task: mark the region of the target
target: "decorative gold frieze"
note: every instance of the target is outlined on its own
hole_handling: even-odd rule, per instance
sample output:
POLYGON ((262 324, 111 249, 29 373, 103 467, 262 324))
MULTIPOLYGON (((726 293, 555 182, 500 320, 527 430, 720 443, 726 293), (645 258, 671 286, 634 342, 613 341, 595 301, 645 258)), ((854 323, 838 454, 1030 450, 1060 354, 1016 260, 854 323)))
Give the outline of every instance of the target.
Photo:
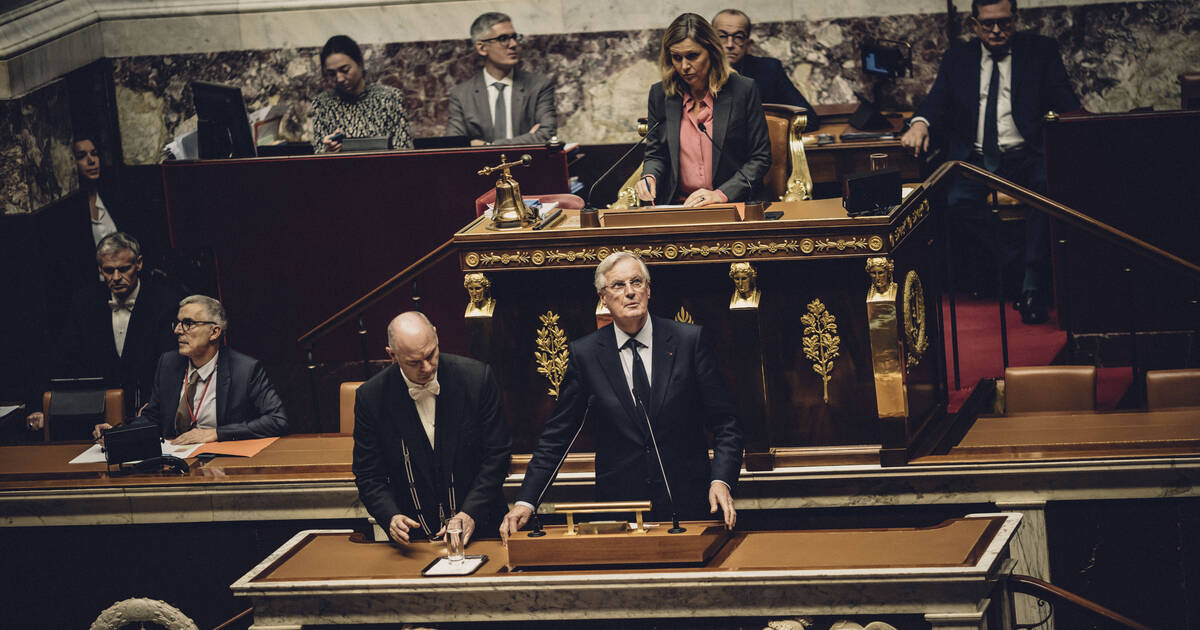
POLYGON ((868 239, 865 237, 851 237, 847 238, 829 239, 830 238, 818 239, 814 242, 814 249, 822 253, 836 249, 837 251, 856 250, 864 250, 868 249, 868 239))
POLYGON ((466 318, 492 318, 496 302, 491 293, 491 282, 486 275, 480 272, 472 272, 464 275, 464 287, 468 294, 468 303, 464 316, 466 318))
POLYGON ((840 338, 838 334, 838 328, 834 317, 819 299, 815 299, 807 305, 808 313, 801 317, 801 322, 804 326, 803 333, 803 348, 806 358, 813 362, 813 370, 821 377, 824 390, 824 403, 829 404, 828 386, 834 366, 834 361, 839 355, 840 338))
POLYGON ((537 372, 545 376, 550 383, 548 394, 557 400, 559 393, 559 388, 566 370, 569 356, 569 350, 565 333, 558 325, 559 315, 550 311, 538 317, 543 326, 537 332, 535 358, 538 364, 537 372))
POLYGON ((678 322, 691 324, 694 323, 692 315, 685 308, 681 306, 674 319, 678 322))
MULTIPOLYGON (((730 241, 675 243, 644 245, 609 245, 597 247, 567 248, 562 249, 554 248, 506 251, 468 252, 463 255, 463 262, 468 269, 492 267, 519 266, 557 266, 590 265, 602 260, 614 251, 630 251, 647 261, 671 261, 693 259, 727 260, 732 258, 767 257, 783 254, 811 254, 814 248, 812 240, 781 239, 770 241, 730 241)), ((854 248, 862 250, 867 247, 867 237, 855 237, 852 243, 843 238, 840 249, 854 248)), ((839 241, 821 238, 819 250, 839 250, 839 241)))
POLYGON ((911 269, 905 276, 903 303, 904 326, 907 343, 906 362, 906 368, 910 370, 918 365, 929 345, 927 334, 927 322, 925 302, 922 283, 916 271, 911 269))
POLYGON ((913 211, 906 215, 902 222, 889 234, 889 242, 891 248, 895 248, 898 243, 911 231, 925 219, 930 211, 929 199, 925 199, 913 211))

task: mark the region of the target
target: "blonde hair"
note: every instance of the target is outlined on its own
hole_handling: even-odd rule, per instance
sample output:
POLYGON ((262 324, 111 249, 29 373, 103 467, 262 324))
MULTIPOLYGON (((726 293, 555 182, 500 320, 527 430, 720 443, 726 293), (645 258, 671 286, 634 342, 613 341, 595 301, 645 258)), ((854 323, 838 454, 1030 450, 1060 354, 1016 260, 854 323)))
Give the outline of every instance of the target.
POLYGON ((670 57, 670 47, 688 39, 694 41, 708 53, 710 62, 708 81, 708 91, 715 96, 726 83, 733 71, 725 56, 722 45, 715 31, 707 20, 695 13, 685 13, 677 17, 666 30, 663 36, 658 62, 664 91, 669 96, 687 93, 688 89, 686 82, 677 74, 670 57))

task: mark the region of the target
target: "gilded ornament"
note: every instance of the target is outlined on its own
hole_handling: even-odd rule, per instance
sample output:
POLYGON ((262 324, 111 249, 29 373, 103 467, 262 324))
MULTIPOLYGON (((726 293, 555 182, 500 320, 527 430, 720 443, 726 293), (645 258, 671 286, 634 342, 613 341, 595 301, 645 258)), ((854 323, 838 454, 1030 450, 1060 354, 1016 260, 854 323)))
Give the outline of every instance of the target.
POLYGON ((730 265, 729 275, 734 285, 735 289, 731 297, 729 306, 730 310, 752 310, 758 308, 761 296, 761 292, 757 286, 757 271, 749 262, 735 262, 730 265))
POLYGON ((914 228, 928 215, 930 208, 929 202, 926 198, 913 211, 906 215, 902 222, 893 230, 889 236, 889 242, 892 248, 893 248, 914 228))
POLYGON ((871 285, 868 290, 868 301, 881 299, 894 301, 897 287, 893 279, 894 263, 889 257, 871 257, 866 260, 866 271, 871 280, 871 285))
POLYGON ((910 369, 918 365, 929 345, 927 334, 927 323, 925 302, 922 283, 916 271, 910 269, 905 278, 903 306, 905 334, 908 344, 908 350, 906 354, 906 367, 910 369))
POLYGON ((539 317, 543 327, 538 330, 535 342, 537 349, 534 354, 538 365, 537 372, 545 376, 551 385, 547 393, 556 400, 559 395, 559 388, 565 373, 569 356, 569 350, 565 333, 558 325, 559 316, 551 311, 547 312, 539 317))
POLYGON ((480 259, 478 253, 474 252, 469 252, 464 256, 464 260, 467 266, 473 268, 479 265, 480 259))
POLYGON ((805 254, 812 254, 815 248, 814 240, 807 238, 800 240, 799 247, 800 251, 805 254))
POLYGON ((541 250, 535 250, 531 255, 531 259, 534 265, 541 265, 545 262, 546 258, 546 254, 541 250))
POLYGON ((607 247, 599 247, 596 253, 598 260, 603 260, 609 256, 613 252, 607 247))
POLYGON ((692 316, 685 308, 681 306, 674 319, 678 322, 690 324, 694 323, 692 316))
POLYGON ((669 260, 673 260, 677 258, 680 252, 677 246, 672 244, 664 247, 664 256, 669 260))
POLYGON ((803 348, 806 358, 813 362, 813 370, 821 377, 824 390, 824 403, 829 404, 828 382, 830 381, 835 359, 839 356, 840 339, 836 322, 834 317, 819 299, 815 299, 807 305, 808 313, 801 317, 801 322, 804 326, 803 333, 803 348))
POLYGON ((785 194, 779 199, 783 201, 800 201, 812 199, 812 179, 806 158, 803 137, 803 131, 807 124, 807 114, 799 114, 792 117, 788 127, 788 144, 790 155, 791 168, 786 185, 785 194))
POLYGON ((735 241, 731 247, 731 251, 734 256, 741 257, 745 255, 747 251, 747 247, 746 244, 740 241, 735 241))
POLYGON ((469 300, 464 314, 464 318, 491 318, 497 301, 491 294, 491 282, 484 273, 476 272, 464 274, 464 287, 467 291, 469 300))
POLYGON ((883 241, 881 237, 877 235, 872 235, 868 240, 868 246, 870 250, 876 252, 880 251, 883 247, 883 241))
POLYGON ((817 240, 814 244, 816 251, 823 252, 834 250, 843 251, 850 249, 859 250, 868 248, 867 239, 860 237, 852 237, 847 239, 840 238, 835 240, 826 238, 817 240))

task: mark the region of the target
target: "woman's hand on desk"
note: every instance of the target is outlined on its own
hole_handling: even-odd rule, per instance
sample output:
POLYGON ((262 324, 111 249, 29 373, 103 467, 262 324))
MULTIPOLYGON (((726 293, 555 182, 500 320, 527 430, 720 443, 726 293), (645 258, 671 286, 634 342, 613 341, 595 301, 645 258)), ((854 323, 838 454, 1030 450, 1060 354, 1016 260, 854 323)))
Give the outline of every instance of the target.
POLYGON ((712 190, 701 188, 690 194, 683 204, 684 207, 700 207, 715 203, 723 203, 725 200, 722 194, 712 190))
POLYGON ((326 136, 321 140, 326 152, 340 152, 342 147, 342 143, 340 139, 335 139, 335 137, 344 138, 345 134, 340 129, 331 134, 326 136))
POLYGON ((635 185, 635 191, 639 200, 653 202, 656 197, 656 178, 652 175, 644 175, 635 185))

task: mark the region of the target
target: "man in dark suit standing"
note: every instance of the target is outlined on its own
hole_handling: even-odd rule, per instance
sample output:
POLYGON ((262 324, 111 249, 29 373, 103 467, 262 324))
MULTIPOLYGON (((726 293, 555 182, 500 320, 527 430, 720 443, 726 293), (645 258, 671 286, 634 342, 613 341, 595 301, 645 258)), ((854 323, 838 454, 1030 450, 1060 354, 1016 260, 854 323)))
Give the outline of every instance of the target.
POLYGON ((476 530, 487 536, 494 536, 507 507, 501 488, 509 470, 511 443, 502 410, 500 390, 489 365, 466 357, 440 353, 436 330, 422 313, 413 311, 396 316, 388 326, 388 354, 395 363, 362 384, 356 393, 353 468, 360 497, 367 510, 393 541, 407 543, 414 539, 440 536, 448 518, 462 519, 464 545, 476 530))
MULTIPOLYGON (((280 436, 288 431, 286 414, 281 401, 261 364, 257 360, 221 345, 228 325, 225 309, 218 300, 202 295, 192 295, 180 301, 174 326, 178 350, 162 354, 156 367, 153 396, 132 424, 152 423, 161 427, 162 435, 177 444, 187 444, 280 436)), ((95 427, 95 437, 99 438, 110 425, 101 423, 95 427)))
MULTIPOLYGON (((916 155, 928 149, 931 131, 941 136, 948 160, 965 160, 1033 190, 1045 193, 1046 181, 1041 118, 1049 111, 1064 113, 1081 108, 1067 76, 1056 42, 1049 38, 1015 31, 1017 0, 973 0, 972 21, 977 39, 953 46, 944 57, 932 89, 913 117, 908 131, 901 138, 901 144, 916 155)), ((1017 306, 1025 323, 1046 322, 1048 298, 1046 285, 1049 265, 1048 223, 1044 215, 1032 211, 1027 218, 1023 260, 1025 273, 1017 306)), ((962 252, 992 249, 994 228, 984 205, 987 188, 959 177, 948 191, 948 205, 965 241, 955 249, 962 252)), ((998 264, 1004 264, 1002 252, 992 252, 998 264)))
POLYGON ((473 146, 489 144, 532 144, 545 143, 557 134, 557 119, 553 82, 550 78, 517 68, 523 37, 515 31, 510 18, 506 14, 493 12, 480 15, 472 24, 470 34, 475 51, 484 59, 484 68, 480 74, 454 87, 450 92, 447 136, 467 136, 473 146))
POLYGON ((595 273, 595 287, 615 322, 572 343, 556 409, 549 418, 528 467, 516 503, 501 526, 501 537, 506 540, 528 521, 556 467, 588 414, 596 424, 596 492, 598 501, 652 500, 651 520, 669 520, 672 511, 654 448, 656 442, 680 519, 702 519, 720 509, 728 529, 737 522, 731 492, 741 469, 743 443, 741 430, 711 349, 701 340, 702 328, 648 315, 650 279, 647 267, 631 252, 615 252, 599 264, 595 273), (712 432, 714 456, 710 463, 704 429, 712 432))
POLYGON ((752 24, 747 14, 737 9, 724 9, 714 16, 711 23, 722 43, 729 63, 739 74, 752 79, 756 82, 762 103, 778 103, 802 107, 808 110, 806 130, 816 129, 820 124, 814 109, 792 82, 778 59, 747 54, 753 41, 751 35, 752 24))
MULTIPOLYGON (((95 249, 95 262, 103 279, 75 293, 64 329, 52 359, 54 376, 62 378, 103 377, 105 387, 124 390, 125 416, 132 417, 143 403, 149 400, 153 389, 155 366, 161 354, 175 347, 175 338, 170 329, 180 297, 171 289, 141 276, 143 262, 141 246, 135 238, 123 232, 115 232, 103 237, 95 249)), ((40 411, 28 416, 29 429, 40 430, 45 419, 40 411)))

